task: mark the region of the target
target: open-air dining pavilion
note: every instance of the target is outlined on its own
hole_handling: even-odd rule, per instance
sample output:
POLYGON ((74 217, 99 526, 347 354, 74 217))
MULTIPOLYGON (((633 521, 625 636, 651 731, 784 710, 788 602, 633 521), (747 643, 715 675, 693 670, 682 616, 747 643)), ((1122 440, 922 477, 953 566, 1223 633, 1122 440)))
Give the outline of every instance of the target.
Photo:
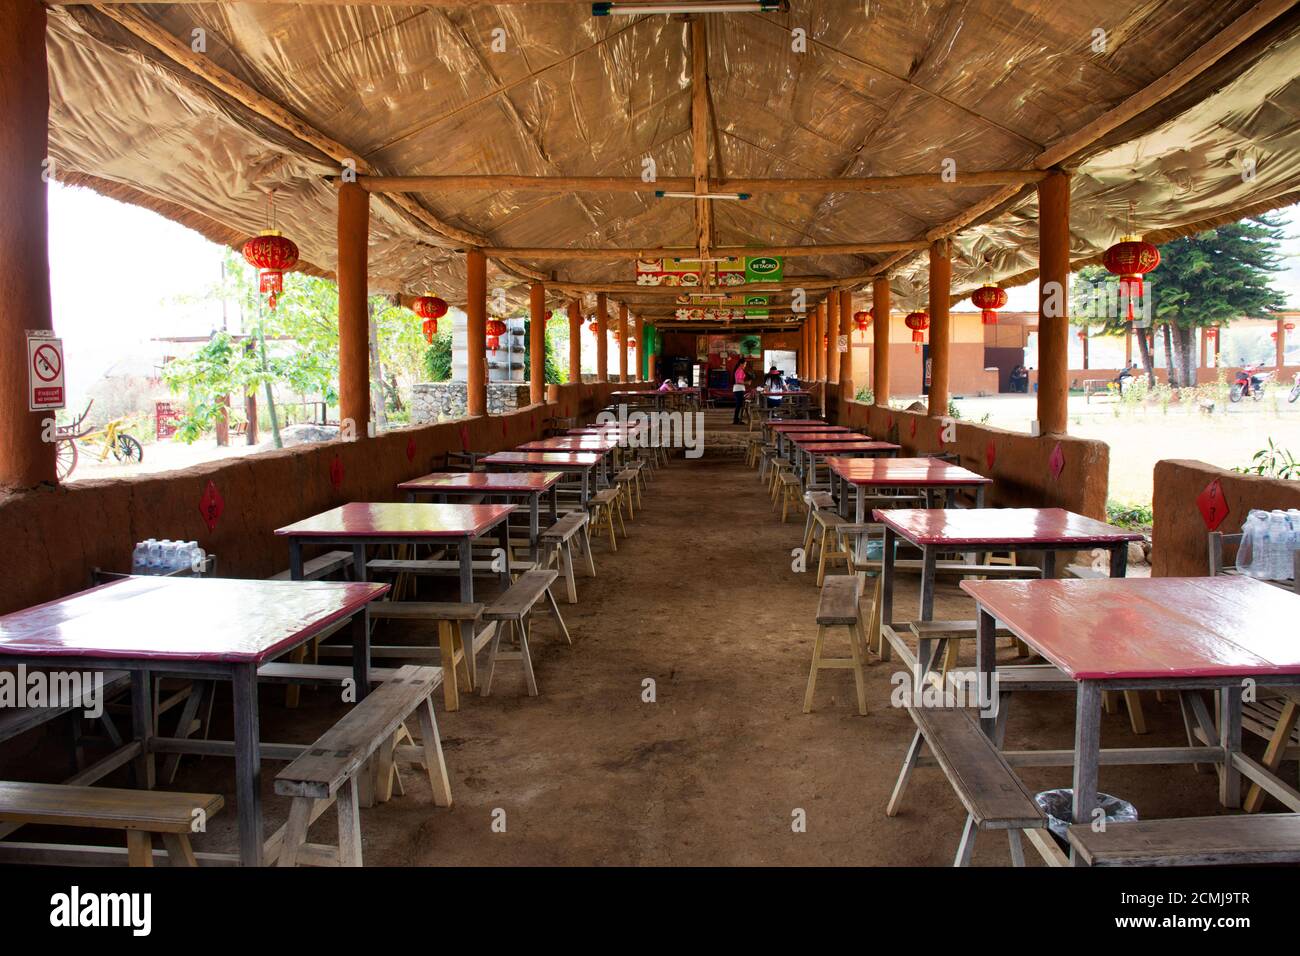
POLYGON ((1150 576, 1128 560, 1142 536, 1107 522, 1108 445, 1069 434, 1070 273, 1104 263, 1137 300, 1156 244, 1300 201, 1300 8, 1284 0, 733 2, 679 4, 358 0, 6 1, 0 10, 0 739, 0 862, 82 866, 636 865, 1149 866, 1300 863, 1300 596, 1292 573, 1267 582, 1229 571, 1249 511, 1300 508, 1297 484, 1175 459, 1157 465, 1150 576), (338 283, 338 439, 134 477, 62 483, 32 364, 51 332, 47 178, 151 209, 229 247, 260 240, 266 292, 291 268, 338 283), (464 309, 465 416, 385 429, 373 417, 368 297, 387 294, 423 317, 464 309), (1038 282, 1036 421, 1024 434, 952 417, 953 382, 969 357, 953 339, 952 306, 972 298, 993 324, 1007 289, 1038 282), (505 317, 529 317, 529 404, 489 412, 489 353, 505 317), (135 542, 164 535, 201 544, 206 558, 170 574, 129 574, 135 542), (900 343, 924 350, 925 396, 908 407, 891 406, 891 358, 900 343), (546 384, 544 327, 552 312, 568 315, 567 382, 546 384), (795 352, 794 384, 772 385, 737 357, 795 352), (669 356, 718 354, 721 380, 677 383, 669 356), (3 676, 45 675, 49 699, 26 705, 3 676), (597 329, 596 375, 583 375, 581 327, 597 329))

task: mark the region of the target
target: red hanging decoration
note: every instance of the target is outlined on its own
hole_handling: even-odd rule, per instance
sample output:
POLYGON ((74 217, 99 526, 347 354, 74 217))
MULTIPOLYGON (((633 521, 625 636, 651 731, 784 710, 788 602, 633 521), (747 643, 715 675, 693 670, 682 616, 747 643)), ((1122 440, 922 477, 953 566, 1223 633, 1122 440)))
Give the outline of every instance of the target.
POLYGON ((871 325, 873 317, 871 312, 866 310, 857 312, 853 316, 853 321, 856 328, 864 334, 871 325))
POLYGON ((599 333, 599 324, 593 319, 587 326, 589 332, 594 335, 599 333))
POLYGON ((925 311, 914 311, 905 316, 905 325, 912 330, 912 336, 915 352, 920 353, 921 345, 925 340, 924 332, 929 328, 929 317, 925 311))
POLYGON ((487 349, 496 350, 500 347, 500 336, 504 335, 507 331, 507 327, 505 323, 498 319, 492 319, 487 321, 486 326, 486 333, 487 349))
POLYGON ((630 336, 628 340, 628 344, 629 348, 635 349, 637 344, 635 337, 630 336))
POLYGON ((1120 277, 1119 286, 1120 296, 1128 302, 1127 321, 1132 322, 1134 318, 1133 301, 1141 298, 1143 291, 1143 275, 1155 269, 1160 264, 1160 254, 1157 247, 1134 236, 1126 236, 1118 243, 1109 247, 1103 254, 1103 264, 1109 272, 1120 277))
POLYGON ((209 480, 199 501, 199 510, 205 524, 210 532, 214 532, 218 522, 224 510, 224 500, 214 482, 209 480))
POLYGON ((1230 509, 1223 492, 1220 480, 1216 478, 1202 490, 1196 499, 1196 503, 1208 532, 1216 530, 1228 516, 1230 509))
POLYGON ((336 454, 329 467, 329 478, 333 487, 336 492, 340 491, 343 483, 345 469, 340 457, 336 454))
POLYGON ((986 284, 974 292, 971 296, 972 304, 981 309, 982 325, 997 325, 997 314, 996 310, 1005 306, 1008 300, 1006 291, 996 286, 986 284))
POLYGON ((439 297, 433 296, 421 296, 416 299, 413 305, 413 310, 424 319, 422 330, 427 341, 430 345, 438 331, 437 319, 446 314, 449 307, 447 303, 439 297))
POLYGON ((422 324, 423 333, 427 343, 431 345, 437 332, 437 320, 433 318, 425 318, 422 324))
POLYGON ((283 290, 283 272, 293 268, 299 260, 299 250, 295 243, 280 234, 279 230, 268 229, 245 242, 242 248, 242 255, 248 263, 259 270, 259 292, 268 295, 268 305, 273 311, 276 307, 279 295, 283 290))

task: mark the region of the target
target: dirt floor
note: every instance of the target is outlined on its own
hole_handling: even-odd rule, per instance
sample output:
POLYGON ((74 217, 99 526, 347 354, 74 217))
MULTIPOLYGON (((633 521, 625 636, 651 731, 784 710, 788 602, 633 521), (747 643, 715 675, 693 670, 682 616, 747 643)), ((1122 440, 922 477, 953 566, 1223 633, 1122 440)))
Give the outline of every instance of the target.
MULTIPOLYGON (((867 717, 855 716, 850 672, 822 672, 813 714, 800 713, 816 624, 814 574, 791 571, 791 549, 801 544, 802 519, 781 524, 755 475, 722 442, 740 437, 714 431, 702 460, 675 459, 650 482, 648 497, 615 554, 596 544, 597 578, 579 578, 579 605, 563 607, 575 644, 558 643, 552 621, 539 622, 533 644, 541 696, 528 699, 515 665, 499 667, 493 697, 466 697, 459 712, 447 714, 435 696, 455 803, 450 810, 432 806, 427 779, 403 769, 406 795, 362 813, 366 865, 951 865, 965 814, 939 770, 917 770, 902 814, 890 820, 883 812, 913 727, 906 713, 888 703, 896 662, 870 662, 867 717), (806 811, 806 832, 792 832, 796 811, 806 811), (647 681, 654 681, 655 702, 642 700, 647 681)), ((1145 817, 1215 814, 1216 779, 1184 767, 1102 768, 1102 788, 1133 801, 1145 817)), ((1073 699, 1062 695, 1019 695, 1009 721, 1009 748, 1071 748, 1073 699)), ((307 742, 345 711, 325 690, 305 690, 300 710, 283 709, 283 687, 263 687, 263 739, 307 742)), ((234 850, 233 765, 227 760, 186 758, 176 788, 226 792, 228 807, 195 842, 199 850, 234 850)), ((1104 718, 1105 745, 1184 744, 1177 704, 1144 699, 1149 734, 1134 740, 1123 712, 1104 718)), ((985 833, 976 843, 974 865, 1007 865, 1006 839, 985 833)), ((972 607, 951 585, 940 585, 935 617, 968 617, 972 607)), ((278 763, 263 767, 268 832, 284 820, 288 804, 270 791, 278 763)), ((1031 789, 1069 786, 1069 769, 1023 771, 1031 789)), ((903 578, 897 609, 900 618, 916 607, 916 578, 903 578)), ((228 736, 228 689, 221 688, 213 735, 228 736)), ((315 824, 314 838, 332 838, 332 812, 315 824)))

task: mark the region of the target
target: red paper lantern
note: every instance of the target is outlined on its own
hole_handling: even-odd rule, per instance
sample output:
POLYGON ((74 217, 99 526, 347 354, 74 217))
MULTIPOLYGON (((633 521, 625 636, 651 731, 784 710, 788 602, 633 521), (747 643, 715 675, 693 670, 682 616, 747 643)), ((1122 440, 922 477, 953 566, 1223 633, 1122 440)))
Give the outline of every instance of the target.
POLYGON ((492 319, 487 321, 486 326, 486 334, 487 348, 494 350, 500 348, 500 336, 504 335, 507 331, 507 327, 505 323, 498 319, 492 319))
POLYGON ((865 333, 872 323, 872 314, 868 311, 858 311, 853 316, 853 321, 856 328, 865 333))
POLYGON ((599 325, 597 321, 593 320, 587 326, 589 332, 590 332, 594 335, 599 333, 599 325))
POLYGON ((633 349, 636 348, 637 342, 636 338, 630 336, 628 340, 628 346, 633 349))
POLYGON ((997 324, 997 314, 996 310, 1006 305, 1008 296, 1004 289, 992 285, 984 285, 971 295, 972 304, 981 309, 982 324, 987 325, 997 324))
POLYGON ((925 339, 924 332, 929 328, 929 317, 925 311, 914 311, 905 316, 905 325, 912 330, 912 340, 914 344, 914 349, 918 354, 921 350, 921 345, 925 339))
POLYGON ((1143 275, 1155 269, 1160 264, 1160 254, 1157 247, 1134 236, 1127 236, 1104 252, 1102 257, 1105 268, 1111 273, 1120 277, 1119 286, 1120 295, 1128 300, 1127 321, 1133 322, 1133 299, 1141 297, 1143 290, 1143 275))
POLYGON ((299 250, 295 243, 280 234, 279 230, 265 230, 257 236, 246 241, 242 248, 242 255, 248 263, 259 270, 259 292, 269 294, 268 305, 273 310, 277 307, 278 296, 283 290, 283 272, 292 268, 299 260, 299 250))
POLYGON ((1289 322, 1284 323, 1283 327, 1285 331, 1294 331, 1296 327, 1295 323, 1289 322))
POLYGON ((1209 339, 1217 339, 1219 332, 1218 327, 1207 327, 1205 330, 1205 336, 1209 339))
POLYGON ((421 296, 415 300, 413 309, 421 318, 436 320, 446 314, 449 308, 447 303, 439 297, 433 296, 421 296))

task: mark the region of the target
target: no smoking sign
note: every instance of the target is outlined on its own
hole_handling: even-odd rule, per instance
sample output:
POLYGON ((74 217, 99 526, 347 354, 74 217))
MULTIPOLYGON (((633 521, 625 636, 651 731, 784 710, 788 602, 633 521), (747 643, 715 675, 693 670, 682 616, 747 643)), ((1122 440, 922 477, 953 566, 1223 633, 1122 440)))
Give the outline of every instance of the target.
POLYGON ((29 383, 29 410, 33 411, 65 408, 64 362, 62 341, 46 331, 27 331, 27 344, 29 383))

